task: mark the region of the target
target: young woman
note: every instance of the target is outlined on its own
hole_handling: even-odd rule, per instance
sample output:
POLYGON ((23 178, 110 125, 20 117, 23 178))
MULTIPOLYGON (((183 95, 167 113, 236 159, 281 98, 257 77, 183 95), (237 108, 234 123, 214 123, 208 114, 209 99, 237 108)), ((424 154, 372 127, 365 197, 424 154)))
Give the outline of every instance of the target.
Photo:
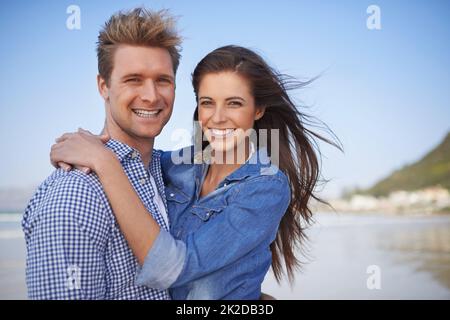
POLYGON ((271 264, 277 281, 282 278, 284 264, 290 281, 300 263, 295 251, 305 237, 304 228, 311 222, 312 214, 308 204, 312 197, 317 199, 313 192, 319 177, 319 163, 313 144, 315 138, 337 145, 305 128, 306 117, 299 112, 287 93, 288 89, 300 87, 305 84, 275 72, 256 52, 237 46, 226 46, 213 51, 200 61, 193 74, 192 80, 197 102, 194 118, 206 141, 197 140, 197 145, 180 151, 163 153, 161 160, 164 176, 171 234, 161 229, 146 209, 133 189, 114 154, 105 147, 101 139, 84 131, 62 136, 52 150, 51 157, 53 163, 63 162, 90 168, 99 176, 121 229, 142 267, 136 279, 138 284, 161 289, 169 288, 173 299, 259 299, 263 280, 271 264))

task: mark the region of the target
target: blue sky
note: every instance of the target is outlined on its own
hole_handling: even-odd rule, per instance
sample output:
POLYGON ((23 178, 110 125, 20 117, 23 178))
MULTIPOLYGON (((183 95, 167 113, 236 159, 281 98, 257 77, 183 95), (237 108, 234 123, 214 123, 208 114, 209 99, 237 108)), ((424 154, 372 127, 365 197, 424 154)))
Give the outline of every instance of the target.
POLYGON ((141 5, 155 9, 166 8, 179 17, 179 28, 184 37, 183 56, 177 78, 177 94, 173 117, 155 144, 159 148, 174 149, 181 141, 172 141, 171 136, 176 129, 191 130, 191 119, 195 104, 189 77, 198 61, 211 50, 226 44, 243 45, 257 50, 271 65, 284 72, 306 80, 323 72, 322 77, 307 88, 293 93, 294 98, 310 108, 300 108, 326 122, 341 140, 345 150, 343 154, 327 146, 323 147, 323 174, 331 181, 324 191, 325 195, 336 195, 343 187, 370 185, 393 170, 418 159, 437 144, 450 129, 450 38, 449 1, 298 1, 94 1, 75 1, 24 1, 2 2, 0 13, 0 126, 2 155, 0 159, 0 187, 38 185, 52 170, 47 157, 53 140, 63 132, 76 130, 79 126, 97 132, 102 128, 104 116, 103 104, 97 92, 95 78, 98 71, 94 44, 100 27, 115 11, 141 5), (379 5, 381 12, 381 30, 370 30, 366 28, 367 7, 372 4, 379 5), (72 4, 79 5, 81 12, 81 30, 66 29, 67 7, 72 4))

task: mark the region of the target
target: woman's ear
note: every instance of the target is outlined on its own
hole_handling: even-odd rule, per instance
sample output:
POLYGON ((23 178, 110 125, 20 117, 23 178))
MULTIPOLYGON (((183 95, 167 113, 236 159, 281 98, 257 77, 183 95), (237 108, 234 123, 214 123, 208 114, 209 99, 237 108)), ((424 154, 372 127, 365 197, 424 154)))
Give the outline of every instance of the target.
POLYGON ((264 116, 265 111, 265 107, 259 107, 256 109, 255 118, 254 120, 256 121, 260 119, 264 116))
POLYGON ((100 94, 106 102, 109 98, 109 90, 107 84, 105 80, 101 75, 97 75, 97 81, 98 89, 100 94))

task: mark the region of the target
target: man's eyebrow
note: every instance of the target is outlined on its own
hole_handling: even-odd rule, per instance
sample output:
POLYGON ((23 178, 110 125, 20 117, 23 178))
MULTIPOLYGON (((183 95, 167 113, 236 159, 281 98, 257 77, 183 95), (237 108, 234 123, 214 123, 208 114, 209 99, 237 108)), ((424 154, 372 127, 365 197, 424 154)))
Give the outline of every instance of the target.
POLYGON ((121 79, 129 78, 134 77, 143 77, 143 75, 139 73, 129 73, 131 74, 127 74, 121 77, 121 79))
MULTIPOLYGON (((145 76, 143 74, 139 73, 130 73, 121 77, 121 79, 131 78, 133 77, 144 78, 145 76)), ((172 75, 168 74, 162 74, 158 76, 169 79, 172 81, 176 80, 175 79, 172 75)))

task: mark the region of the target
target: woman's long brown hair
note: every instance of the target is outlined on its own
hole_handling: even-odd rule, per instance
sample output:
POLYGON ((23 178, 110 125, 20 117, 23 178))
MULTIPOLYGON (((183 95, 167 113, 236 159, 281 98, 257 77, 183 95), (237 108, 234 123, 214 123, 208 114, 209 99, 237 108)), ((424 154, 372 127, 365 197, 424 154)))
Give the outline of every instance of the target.
MULTIPOLYGON (((249 49, 237 46, 226 46, 214 50, 202 59, 196 67, 192 75, 192 81, 195 94, 197 99, 200 81, 206 74, 233 71, 248 80, 254 97, 256 106, 265 108, 264 116, 255 122, 254 128, 259 142, 259 129, 267 129, 267 133, 272 129, 279 129, 279 169, 288 176, 291 192, 291 199, 290 204, 280 223, 275 241, 271 244, 272 258, 272 268, 276 279, 279 283, 283 275, 283 263, 287 271, 288 279, 292 282, 294 278, 294 271, 302 264, 296 254, 296 248, 302 248, 307 238, 304 230, 313 222, 310 204, 311 199, 326 203, 315 195, 315 188, 320 178, 320 153, 317 142, 317 138, 342 150, 340 142, 333 133, 326 125, 299 111, 286 91, 303 87, 313 81, 301 82, 292 77, 278 72, 267 64, 262 57, 249 49), (324 137, 310 130, 306 125, 318 127, 332 134, 333 140, 324 137)), ((272 142, 268 133, 267 148, 270 154, 272 142)), ((194 114, 194 120, 198 121, 198 107, 194 114)))

